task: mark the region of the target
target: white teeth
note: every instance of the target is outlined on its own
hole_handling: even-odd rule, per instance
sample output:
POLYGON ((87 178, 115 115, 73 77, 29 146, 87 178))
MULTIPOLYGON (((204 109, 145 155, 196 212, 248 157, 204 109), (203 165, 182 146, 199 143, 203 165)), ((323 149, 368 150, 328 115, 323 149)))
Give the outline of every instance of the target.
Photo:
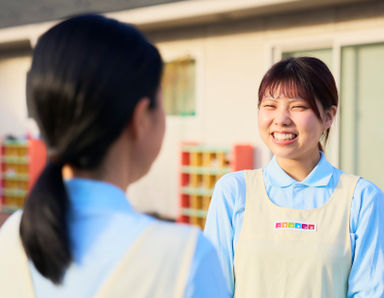
POLYGON ((274 138, 278 140, 291 140, 295 138, 297 136, 294 134, 287 134, 273 133, 274 138))

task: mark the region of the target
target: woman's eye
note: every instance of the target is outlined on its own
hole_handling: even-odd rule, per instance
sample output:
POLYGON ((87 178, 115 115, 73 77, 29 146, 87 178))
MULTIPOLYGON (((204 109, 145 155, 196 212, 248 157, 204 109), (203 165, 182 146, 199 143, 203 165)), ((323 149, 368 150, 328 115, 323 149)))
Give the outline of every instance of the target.
POLYGON ((306 106, 293 106, 293 109, 298 110, 306 110, 309 108, 306 106))
POLYGON ((263 107, 266 108, 270 109, 271 108, 275 108, 275 105, 269 104, 264 104, 263 107))

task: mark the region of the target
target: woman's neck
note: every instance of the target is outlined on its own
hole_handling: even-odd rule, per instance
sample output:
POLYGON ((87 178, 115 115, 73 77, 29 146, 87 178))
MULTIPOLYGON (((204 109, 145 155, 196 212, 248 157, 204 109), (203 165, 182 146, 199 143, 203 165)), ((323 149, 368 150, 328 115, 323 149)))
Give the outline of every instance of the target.
POLYGON ((74 177, 84 178, 106 182, 114 185, 125 191, 130 183, 132 182, 131 173, 131 169, 129 166, 131 163, 129 159, 130 154, 130 150, 127 144, 127 138, 120 136, 110 147, 106 154, 105 158, 101 163, 96 169, 88 170, 84 170, 73 168, 74 177))
POLYGON ((298 181, 302 181, 308 176, 318 163, 321 157, 321 156, 320 152, 318 155, 311 159, 287 159, 276 157, 276 159, 279 165, 289 176, 298 181))

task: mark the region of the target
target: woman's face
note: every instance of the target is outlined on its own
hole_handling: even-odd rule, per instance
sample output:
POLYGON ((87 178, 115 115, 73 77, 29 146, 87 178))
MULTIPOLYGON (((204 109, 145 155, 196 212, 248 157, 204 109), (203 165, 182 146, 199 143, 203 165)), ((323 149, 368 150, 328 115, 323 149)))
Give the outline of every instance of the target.
POLYGON ((324 131, 329 128, 332 122, 333 116, 331 117, 331 121, 326 120, 326 116, 323 109, 319 103, 317 103, 321 115, 322 121, 318 118, 305 100, 301 98, 289 98, 282 94, 278 91, 270 95, 268 91, 263 98, 260 104, 258 115, 258 122, 259 132, 264 142, 278 159, 304 160, 308 159, 312 160, 319 157, 318 148, 318 143, 324 131))
POLYGON ((156 108, 154 108, 152 112, 153 114, 153 133, 154 131, 153 137, 154 155, 154 159, 157 157, 160 151, 162 144, 165 132, 166 122, 164 107, 163 108, 162 93, 160 88, 157 93, 157 104, 156 108))
POLYGON ((150 119, 150 123, 148 131, 146 137, 146 144, 142 150, 146 150, 148 159, 147 159, 150 164, 148 166, 148 170, 158 155, 160 151, 162 144, 165 132, 165 126, 166 122, 165 117, 165 112, 163 107, 162 98, 162 93, 160 88, 157 93, 156 98, 157 104, 155 108, 148 110, 149 115, 150 119))

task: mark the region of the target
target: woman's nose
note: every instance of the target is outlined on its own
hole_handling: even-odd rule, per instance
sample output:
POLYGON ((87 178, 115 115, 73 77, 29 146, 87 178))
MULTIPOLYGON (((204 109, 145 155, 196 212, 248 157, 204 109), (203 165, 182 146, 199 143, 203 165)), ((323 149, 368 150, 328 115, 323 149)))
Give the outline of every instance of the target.
POLYGON ((287 126, 291 124, 292 122, 290 116, 289 111, 288 111, 284 109, 279 109, 278 111, 277 109, 274 120, 274 124, 280 126, 287 126))

